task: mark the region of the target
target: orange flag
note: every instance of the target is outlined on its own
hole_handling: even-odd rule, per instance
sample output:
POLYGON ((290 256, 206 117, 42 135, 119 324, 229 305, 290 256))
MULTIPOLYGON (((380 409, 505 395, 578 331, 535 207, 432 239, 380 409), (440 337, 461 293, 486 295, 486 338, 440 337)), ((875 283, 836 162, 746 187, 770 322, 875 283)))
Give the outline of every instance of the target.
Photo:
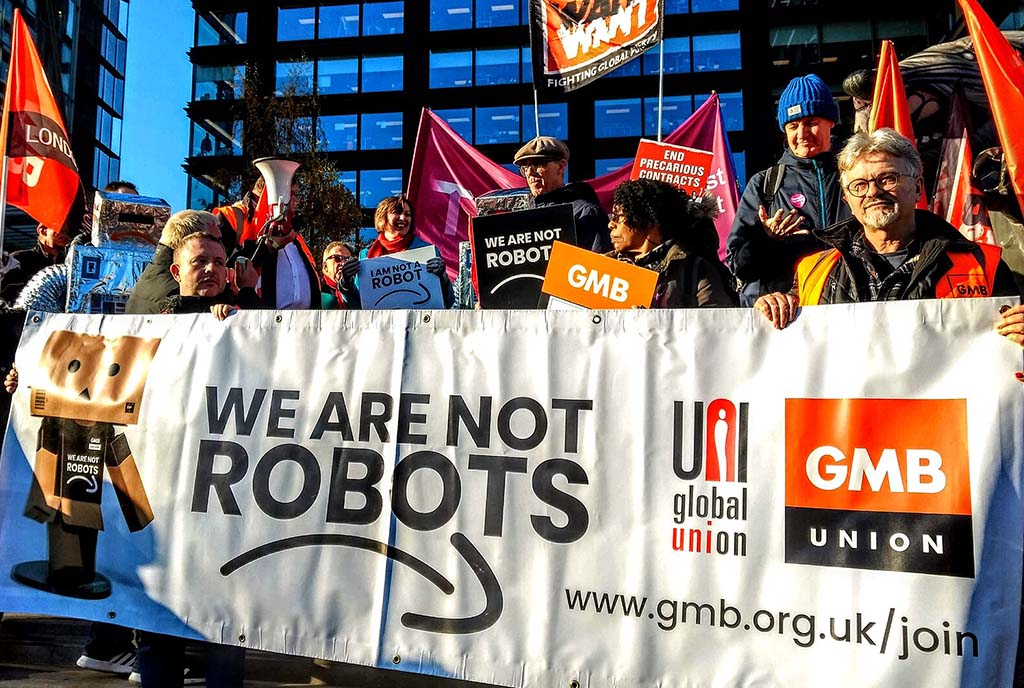
MULTIPOLYGON (((893 43, 888 40, 883 40, 877 71, 871 109, 870 132, 880 128, 892 128, 916 144, 902 76, 893 43)), ((917 208, 928 209, 928 203, 922 186, 922 192, 917 204, 917 208)))
POLYGON ((1019 202, 1024 208, 1024 169, 1021 164, 1024 159, 1024 138, 1019 123, 1021 114, 1024 110, 1024 62, 992 21, 975 0, 958 0, 968 29, 973 42, 975 55, 989 101, 990 108, 1004 154, 1008 173, 1019 202))
POLYGON ((37 51, 20 11, 15 9, 11 42, 11 56, 0 127, 0 152, 7 157, 6 202, 22 209, 40 223, 55 229, 62 227, 79 190, 79 176, 64 123, 46 77, 37 51))

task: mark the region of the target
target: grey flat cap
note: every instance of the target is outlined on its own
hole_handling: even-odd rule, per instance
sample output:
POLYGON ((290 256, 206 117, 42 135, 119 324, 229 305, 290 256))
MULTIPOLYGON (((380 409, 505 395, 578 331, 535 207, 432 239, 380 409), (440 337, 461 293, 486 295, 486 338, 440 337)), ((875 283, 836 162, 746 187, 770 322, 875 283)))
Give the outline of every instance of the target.
POLYGON ((523 145, 515 154, 513 164, 518 165, 551 160, 569 160, 569 150, 565 143, 556 138, 548 136, 540 136, 523 145))

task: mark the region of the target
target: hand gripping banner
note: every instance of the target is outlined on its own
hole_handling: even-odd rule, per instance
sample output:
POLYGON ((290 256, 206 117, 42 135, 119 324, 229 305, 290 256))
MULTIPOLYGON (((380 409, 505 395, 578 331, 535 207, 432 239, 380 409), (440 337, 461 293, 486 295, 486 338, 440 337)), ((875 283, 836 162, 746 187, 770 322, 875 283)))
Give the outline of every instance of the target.
POLYGON ((972 299, 804 308, 790 328, 777 332, 753 310, 243 312, 219 323, 211 315, 134 317, 30 314, 17 361, 21 379, 0 462, 0 603, 2 610, 70 616, 259 649, 515 687, 586 686, 1011 686, 1020 613, 1022 506, 1020 347, 991 331, 1001 299, 972 299))
POLYGON ((568 92, 586 85, 638 56, 662 39, 664 19, 664 0, 530 0, 530 30, 534 83, 539 91, 568 92))

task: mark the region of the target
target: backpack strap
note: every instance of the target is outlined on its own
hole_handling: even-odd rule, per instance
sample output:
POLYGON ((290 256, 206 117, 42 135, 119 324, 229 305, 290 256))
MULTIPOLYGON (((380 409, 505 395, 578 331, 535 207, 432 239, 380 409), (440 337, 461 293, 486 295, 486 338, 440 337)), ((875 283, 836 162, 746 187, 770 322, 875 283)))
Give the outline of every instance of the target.
POLYGON ((760 192, 760 196, 762 204, 770 214, 774 197, 781 187, 785 172, 785 164, 779 163, 768 169, 762 181, 760 192))

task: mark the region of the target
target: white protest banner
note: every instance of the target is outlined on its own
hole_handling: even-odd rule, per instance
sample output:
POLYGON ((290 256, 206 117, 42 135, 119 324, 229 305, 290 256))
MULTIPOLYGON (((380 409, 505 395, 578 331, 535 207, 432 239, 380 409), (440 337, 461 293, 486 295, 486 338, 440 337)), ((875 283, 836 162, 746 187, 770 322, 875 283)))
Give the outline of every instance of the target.
POLYGON ((6 611, 69 615, 230 644, 508 686, 900 686, 1010 686, 1020 615, 1022 511, 1020 348, 990 330, 1001 299, 967 299, 804 308, 790 328, 777 332, 753 310, 242 312, 220 323, 211 316, 98 316, 30 314, 17 363, 22 374, 0 464, 0 597, 6 611), (48 527, 24 514, 27 505, 77 518, 73 492, 92 489, 86 472, 106 485, 81 502, 99 505, 95 568, 110 584, 93 599, 75 598, 74 569, 49 579, 48 527), (141 396, 129 385, 136 423, 125 426, 32 416, 30 399, 67 389, 86 407, 90 398, 116 403, 122 374, 146 379, 141 396), (33 563, 48 591, 11 579, 11 569, 33 563), (141 489, 125 490, 125 451, 129 448, 141 489), (48 464, 64 479, 37 486, 33 475, 48 464), (144 491, 152 521, 134 516, 144 491), (81 450, 67 449, 75 433, 86 438, 81 450))
POLYGON ((690 195, 695 195, 704 191, 708 184, 708 178, 714 156, 712 152, 645 139, 641 139, 630 175, 631 180, 647 178, 664 181, 675 186, 690 195))
POLYGON ((437 276, 427 272, 425 265, 426 261, 438 255, 435 246, 425 246, 406 251, 360 261, 359 270, 359 291, 362 308, 366 310, 391 309, 444 309, 441 283, 437 276))

